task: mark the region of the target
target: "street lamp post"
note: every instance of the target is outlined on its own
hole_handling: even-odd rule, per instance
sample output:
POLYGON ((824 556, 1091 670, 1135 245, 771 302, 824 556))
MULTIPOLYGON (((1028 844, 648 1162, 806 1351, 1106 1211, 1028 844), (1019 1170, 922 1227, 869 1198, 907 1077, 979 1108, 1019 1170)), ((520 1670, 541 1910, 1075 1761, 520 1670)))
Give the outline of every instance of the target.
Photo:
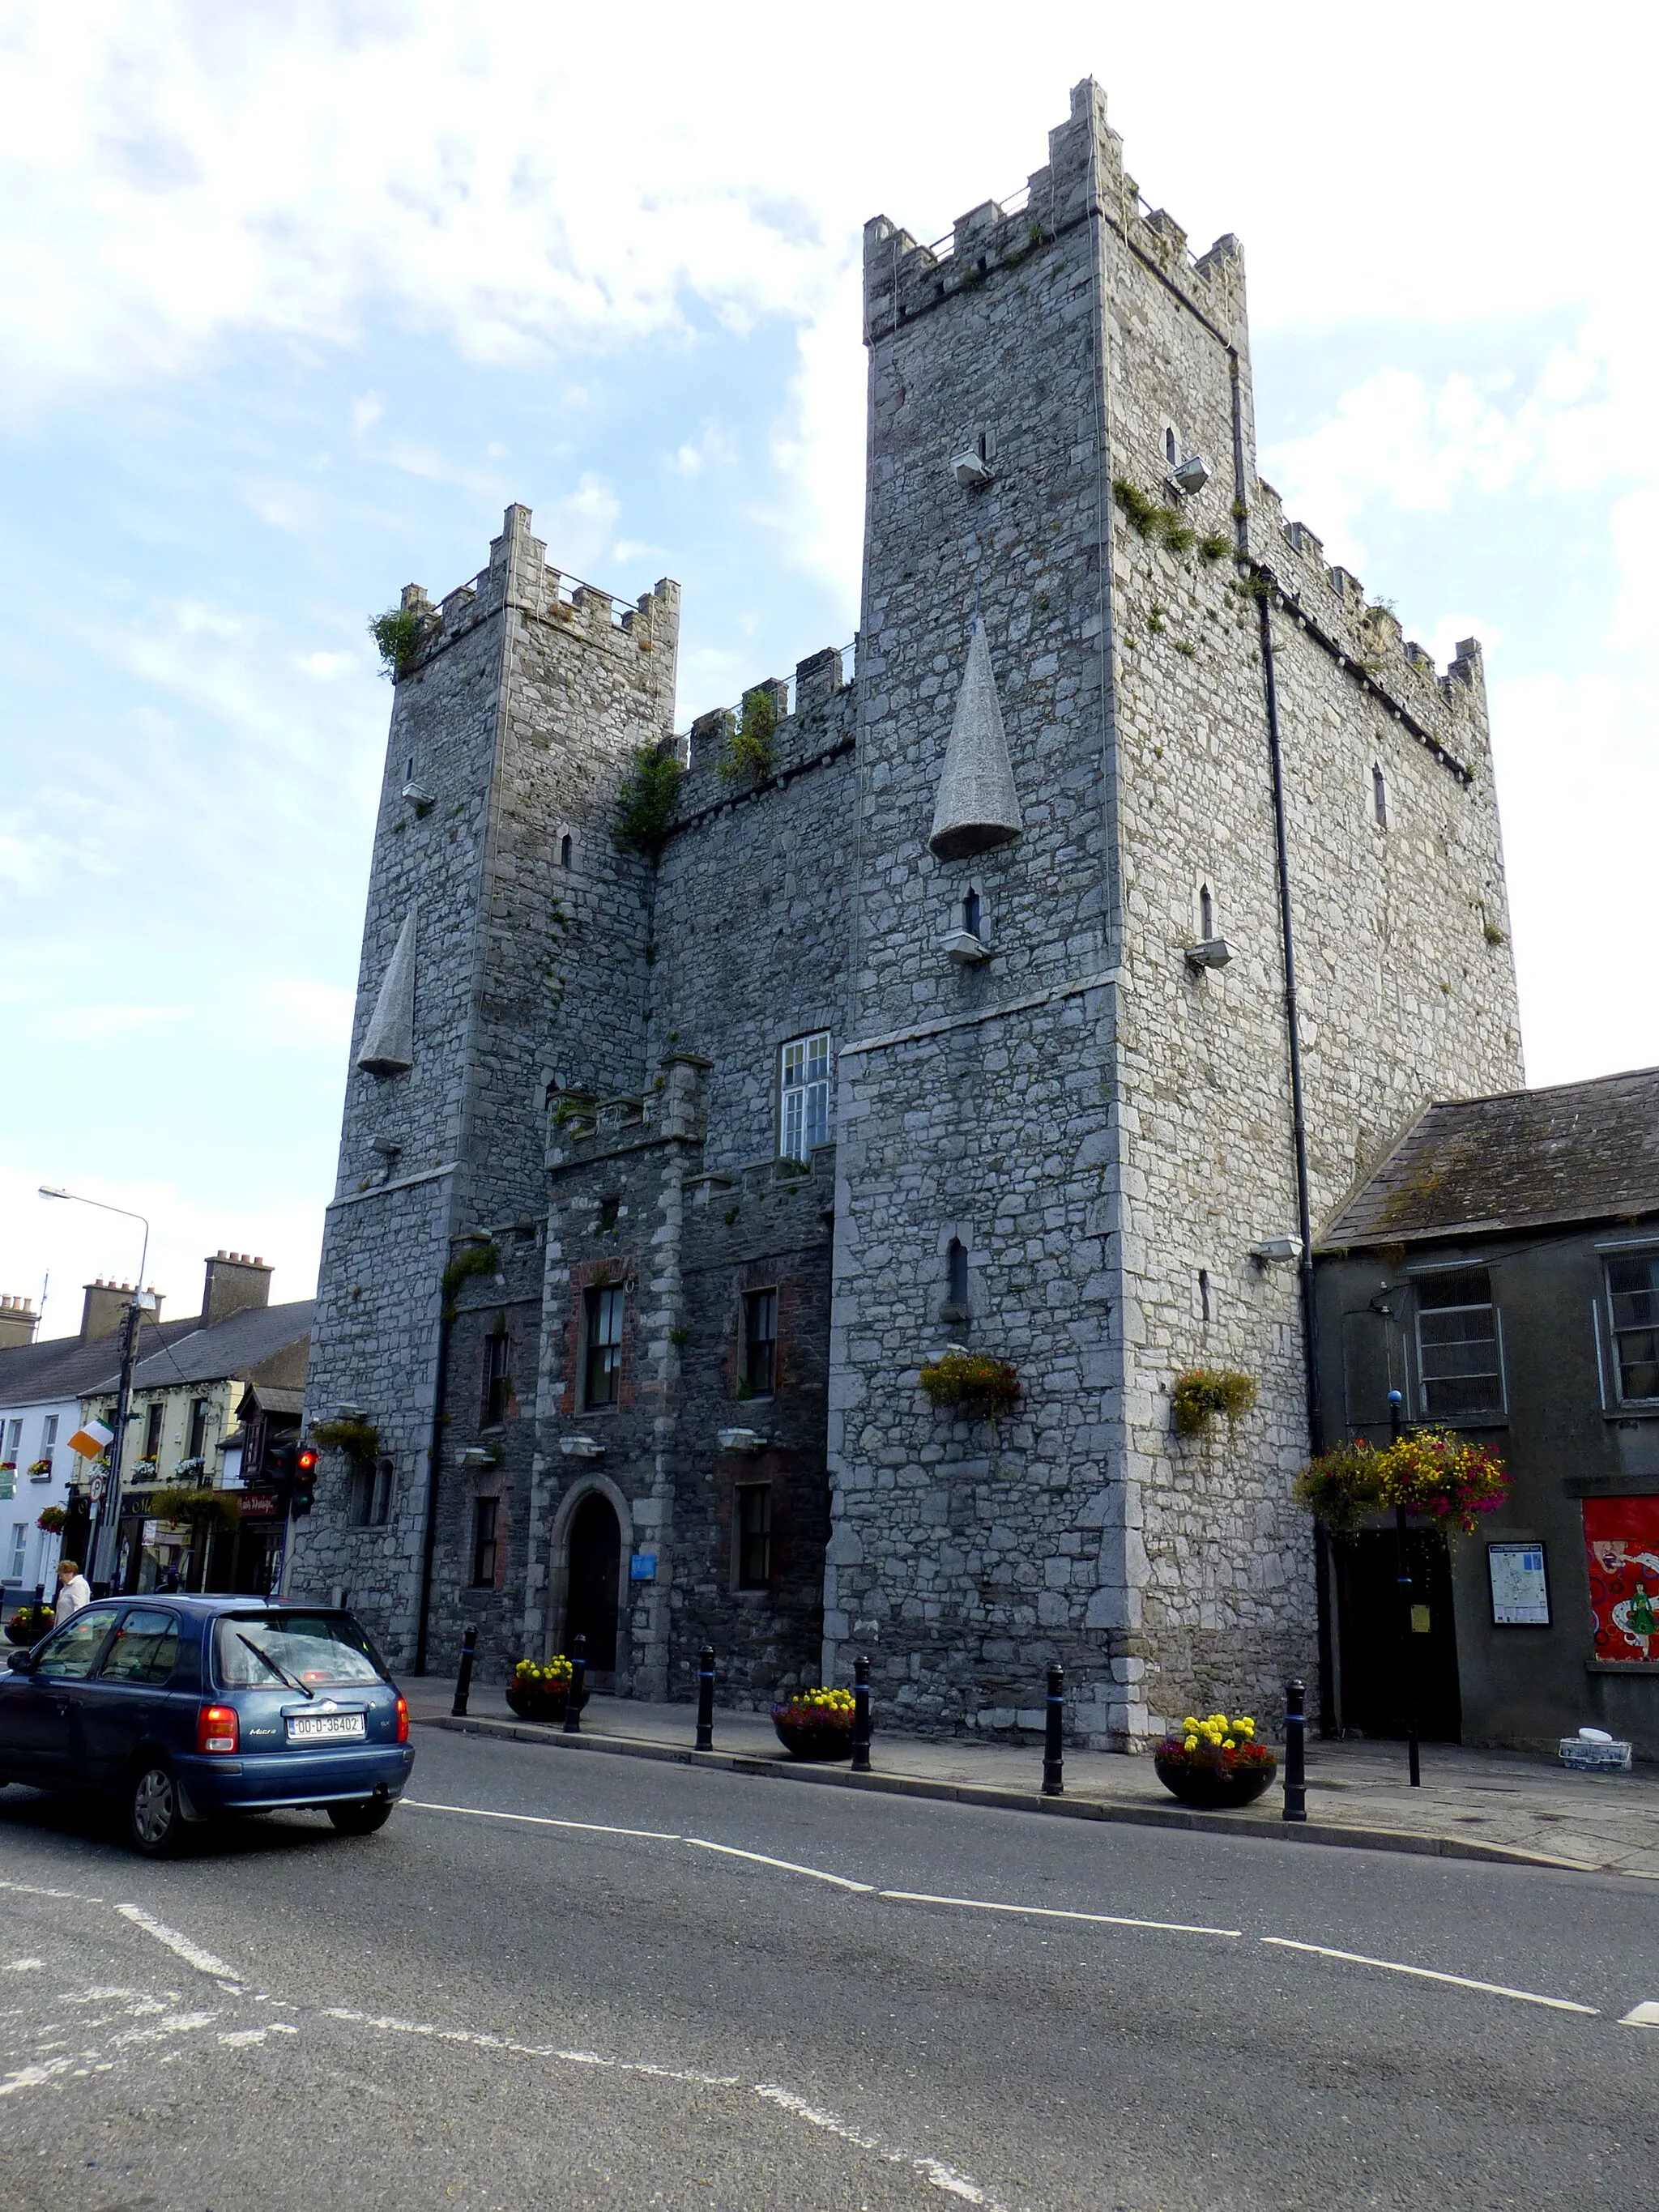
POLYGON ((40 1186, 40 1195, 49 1199, 84 1204, 140 1221, 144 1231, 136 1290, 123 1312, 118 1397, 107 1474, 94 1520, 89 1578, 98 1594, 106 1595, 113 1577, 118 1537, 122 1463, 139 1338, 144 1314, 153 1309, 144 1285, 149 1223, 143 1215, 54 1187, 40 1186))

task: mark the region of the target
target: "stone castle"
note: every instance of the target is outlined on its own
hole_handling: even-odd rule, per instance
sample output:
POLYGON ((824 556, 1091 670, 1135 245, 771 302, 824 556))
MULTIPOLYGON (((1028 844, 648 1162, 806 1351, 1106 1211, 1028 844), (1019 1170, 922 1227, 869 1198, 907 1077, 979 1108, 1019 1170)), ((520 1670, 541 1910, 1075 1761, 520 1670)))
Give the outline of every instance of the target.
POLYGON ((316 1512, 299 1526, 289 1589, 346 1595, 401 1665, 452 1669, 469 1623, 488 1674, 584 1638, 599 1684, 649 1698, 688 1697, 706 1640, 737 1703, 848 1672, 866 1650, 886 1726, 1001 1730, 1037 1720, 1046 1664, 1063 1662, 1079 1739, 1130 1747, 1194 1706, 1273 1712, 1285 1674, 1316 1668, 1320 1565, 1290 1482, 1322 1425, 1308 1353, 1310 1246, 1319 1225, 1428 1098, 1513 1089, 1522 1075, 1480 648, 1436 669, 1258 477, 1242 254, 1230 235, 1195 258, 1173 219, 1141 204, 1095 83, 1084 82, 1024 195, 975 208, 931 247, 880 217, 866 228, 866 520, 860 635, 674 734, 678 589, 665 580, 631 606, 561 577, 514 506, 482 573, 434 605, 411 586, 372 867, 337 1194, 328 1212, 307 1407, 331 1439, 316 1512), (1012 1365, 1021 1395, 998 1419, 932 1401, 918 1372, 953 1345, 1012 1365), (1176 1380, 1195 1368, 1250 1378, 1254 1407, 1182 1434, 1171 1416, 1176 1380))

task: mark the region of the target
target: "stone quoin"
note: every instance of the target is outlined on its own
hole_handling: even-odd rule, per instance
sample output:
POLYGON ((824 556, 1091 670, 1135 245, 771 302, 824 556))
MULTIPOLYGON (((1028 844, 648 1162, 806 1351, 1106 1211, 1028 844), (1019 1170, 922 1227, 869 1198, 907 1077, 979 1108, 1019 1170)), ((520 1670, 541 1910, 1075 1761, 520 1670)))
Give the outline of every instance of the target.
POLYGON ((720 1654, 722 1697, 756 1705, 803 1681, 844 1681, 866 1650, 885 1729, 1040 1728, 1045 1668, 1063 1662, 1077 1739, 1133 1748, 1194 1707, 1274 1714, 1285 1678, 1319 1674, 1316 1547, 1290 1489, 1319 1412, 1309 1386, 1303 1295, 1311 1237, 1429 1098, 1515 1088, 1521 1053, 1480 655, 1469 641, 1443 675, 1258 478, 1242 252, 1231 236, 1195 258, 1168 214, 1144 210, 1096 84, 1085 81, 1023 193, 973 209, 931 247, 881 217, 864 234, 869 426, 863 610, 854 654, 823 651, 674 735, 678 588, 665 580, 629 606, 561 577, 514 506, 481 574, 434 606, 410 586, 420 640, 399 668, 373 859, 336 1197, 329 1209, 306 1410, 373 1426, 377 1470, 330 1451, 289 1589, 347 1595, 398 1662, 453 1671, 468 1625, 487 1675, 584 1636, 599 1686, 690 1699, 705 1640, 720 1654), (994 1421, 930 1401, 917 1375, 951 1344, 1013 1365, 1020 1397, 994 1421), (1194 1366, 1249 1374, 1254 1409, 1189 1437, 1172 1425, 1172 1385, 1194 1366), (642 761, 665 818, 617 836, 642 761))

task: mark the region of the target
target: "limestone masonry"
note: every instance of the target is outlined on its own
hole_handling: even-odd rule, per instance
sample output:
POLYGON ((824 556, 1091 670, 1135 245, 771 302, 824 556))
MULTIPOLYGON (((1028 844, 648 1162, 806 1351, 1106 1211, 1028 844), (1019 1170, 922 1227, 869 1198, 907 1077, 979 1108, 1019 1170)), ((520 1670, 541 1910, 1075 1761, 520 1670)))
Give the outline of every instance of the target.
POLYGON ((869 411, 864 604, 855 653, 823 652, 674 735, 678 589, 665 580, 630 607, 560 577, 514 506, 481 574, 434 606, 410 586, 419 641, 399 672, 374 854, 337 1194, 329 1211, 306 1406, 311 1422, 355 1422, 300 1530, 290 1589, 346 1593, 398 1662, 451 1669, 470 1623, 487 1673, 584 1638, 599 1681, 646 1696, 688 1696, 705 1640, 738 1702, 848 1674, 867 1650, 885 1726, 993 1730, 1037 1724, 1046 1664, 1063 1661, 1079 1737, 1130 1747, 1195 1706, 1273 1713, 1285 1675, 1317 1668, 1316 1559, 1290 1483, 1315 1434, 1303 1292, 1310 1238, 1428 1099, 1512 1090, 1522 1073, 1479 646, 1440 673, 1257 477, 1243 258, 1231 236, 1195 259, 1169 216, 1143 210, 1097 85, 1085 82, 1023 196, 974 209, 932 247, 879 217, 865 232, 869 411), (995 1422, 932 1403, 917 1375, 951 1345, 1012 1363, 1022 1397, 995 1422), (1248 1374, 1255 1409, 1193 1437, 1175 1431, 1171 1386, 1194 1367, 1248 1374))

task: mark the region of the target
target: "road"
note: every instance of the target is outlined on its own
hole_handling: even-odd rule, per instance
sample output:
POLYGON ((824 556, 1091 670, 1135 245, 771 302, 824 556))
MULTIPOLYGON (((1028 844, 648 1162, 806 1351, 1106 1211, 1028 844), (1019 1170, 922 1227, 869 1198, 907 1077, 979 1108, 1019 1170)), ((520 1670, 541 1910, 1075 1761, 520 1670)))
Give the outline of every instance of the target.
POLYGON ((96 1811, 14 1788, 0 1795, 0 2197, 35 2212, 221 2212, 338 2200, 354 2207, 701 2207, 735 2212, 981 2204, 1014 2212, 1210 2212, 1212 2208, 1636 2206, 1659 2169, 1659 2027, 1621 2024, 1644 2002, 1659 2020, 1659 1894, 1638 1881, 1077 1822, 718 1774, 422 1729, 411 1797, 378 1838, 345 1840, 309 1814, 250 1824, 171 1864, 132 1858, 96 1811))

